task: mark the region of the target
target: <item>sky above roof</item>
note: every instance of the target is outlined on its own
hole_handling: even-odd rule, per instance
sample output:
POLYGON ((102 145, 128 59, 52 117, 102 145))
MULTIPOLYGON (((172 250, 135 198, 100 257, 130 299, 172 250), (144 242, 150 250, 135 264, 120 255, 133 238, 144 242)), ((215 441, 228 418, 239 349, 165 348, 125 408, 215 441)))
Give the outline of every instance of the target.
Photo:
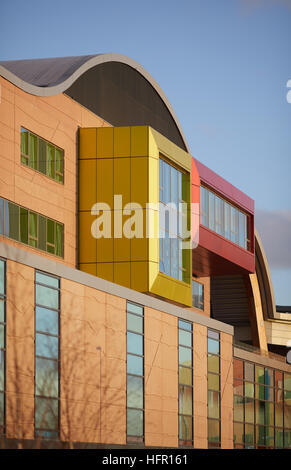
POLYGON ((291 78, 291 0, 148 0, 144 2, 129 0, 104 2, 93 0, 66 0, 43 3, 35 0, 27 2, 2 0, 1 5, 0 60, 8 60, 85 55, 108 52, 124 54, 137 61, 153 76, 167 96, 179 120, 193 155, 254 199, 257 213, 255 223, 264 245, 271 269, 277 304, 291 305, 291 120, 291 80, 289 100, 287 83, 291 78))

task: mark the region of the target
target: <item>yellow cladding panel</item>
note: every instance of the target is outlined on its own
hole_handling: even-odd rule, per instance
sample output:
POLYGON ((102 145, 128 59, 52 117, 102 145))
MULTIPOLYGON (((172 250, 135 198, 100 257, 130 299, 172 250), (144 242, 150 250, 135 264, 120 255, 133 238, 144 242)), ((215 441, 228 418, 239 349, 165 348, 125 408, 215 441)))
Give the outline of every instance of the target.
POLYGON ((89 274, 96 276, 97 271, 97 267, 96 263, 91 263, 89 264, 80 264, 79 267, 80 270, 89 274))
POLYGON ((113 159, 98 159, 97 162, 97 201, 108 204, 111 210, 113 210, 113 189, 114 191, 113 184, 113 159))
POLYGON ((158 275, 159 271, 159 263, 158 261, 156 262, 149 261, 148 264, 148 283, 149 281, 148 290, 150 292, 152 292, 153 286, 156 279, 158 275))
POLYGON ((156 140, 155 139, 153 135, 152 130, 153 129, 149 128, 148 141, 148 156, 152 158, 159 159, 159 151, 156 140))
POLYGON ((96 165, 97 159, 90 159, 88 160, 79 160, 79 210, 84 211, 89 211, 96 202, 97 193, 96 192, 96 165))
POLYGON ((97 263, 97 277, 113 282, 113 263, 97 263))
POLYGON ((135 235, 131 240, 131 261, 148 261, 148 242, 146 226, 147 219, 146 218, 147 212, 146 214, 146 209, 139 209, 131 213, 133 216, 136 223, 133 227, 133 231, 135 235), (137 223, 139 225, 140 229, 136 227, 137 223))
POLYGON ((148 202, 158 204, 159 200, 159 160, 150 157, 148 160, 148 172, 149 176, 148 181, 148 202))
POLYGON ((131 199, 133 203, 139 203, 144 209, 148 200, 148 158, 144 157, 136 157, 131 159, 131 199))
POLYGON ((95 216, 92 216, 90 212, 79 212, 79 262, 80 264, 96 262, 97 252, 97 248, 96 239, 92 236, 91 231, 91 226, 94 220, 95 220, 95 216))
POLYGON ((137 291, 142 292, 148 292, 148 263, 146 262, 136 262, 132 261, 131 264, 131 288, 137 291))
POLYGON ((191 174, 192 168, 192 156, 173 143, 161 134, 153 129, 151 128, 151 132, 156 143, 160 153, 169 158, 170 160, 186 170, 191 174))
POLYGON ((97 157, 100 158, 112 158, 113 156, 113 127, 103 127, 97 129, 97 157))
MULTIPOLYGON (((131 240, 122 236, 122 238, 114 238, 114 261, 117 262, 122 262, 127 261, 129 262, 131 258, 131 240)), ((120 213, 122 215, 121 210, 120 213)))
POLYGON ((129 127, 115 127, 114 130, 114 157, 130 157, 130 136, 131 128, 129 127))
POLYGON ((129 262, 114 262, 114 282, 125 287, 131 288, 130 287, 130 267, 131 263, 129 262))
POLYGON ((95 128, 81 128, 79 132, 79 158, 82 159, 96 158, 96 143, 97 129, 95 128))
POLYGON ((114 260, 114 240, 113 236, 110 238, 105 238, 103 237, 99 239, 97 239, 97 262, 113 262, 114 260))
POLYGON ((131 196, 130 173, 131 175, 130 167, 130 158, 114 158, 114 195, 122 195, 122 202, 123 206, 131 201, 131 196))
POLYGON ((148 209, 147 211, 148 243, 148 257, 149 261, 152 261, 158 263, 159 261, 159 214, 157 210, 148 209))
POLYGON ((154 294, 165 297, 170 300, 189 306, 192 306, 192 288, 191 284, 187 284, 176 280, 159 272, 150 290, 154 294))
POLYGON ((136 126, 132 127, 131 128, 131 156, 134 157, 143 157, 141 156, 147 157, 148 155, 148 143, 149 127, 147 126, 142 126, 134 127, 136 126))

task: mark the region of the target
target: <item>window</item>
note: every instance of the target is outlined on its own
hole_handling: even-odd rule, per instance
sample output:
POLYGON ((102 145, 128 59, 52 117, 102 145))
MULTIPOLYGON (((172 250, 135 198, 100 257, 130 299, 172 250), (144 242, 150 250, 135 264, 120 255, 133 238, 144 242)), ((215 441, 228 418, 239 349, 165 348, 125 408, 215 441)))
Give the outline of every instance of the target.
POLYGON ((188 226, 188 217, 185 204, 187 201, 187 187, 189 175, 180 171, 160 158, 159 161, 159 258, 159 271, 174 278, 185 282, 189 282, 189 268, 187 265, 186 249, 183 248, 183 241, 188 237, 185 237, 188 226))
POLYGON ((179 403, 179 445, 193 446, 193 328, 192 323, 178 319, 178 353, 179 375, 178 395, 179 403))
POLYGON ((59 364, 60 360, 59 355, 59 325, 60 303, 60 283, 59 279, 37 271, 35 274, 35 435, 51 439, 58 438, 59 426, 59 364))
POLYGON ((221 408, 220 374, 220 336, 218 332, 213 330, 208 329, 208 448, 219 448, 221 440, 220 434, 221 408))
POLYGON ((201 225, 209 228, 229 240, 245 249, 250 249, 247 230, 248 218, 246 214, 230 204, 220 197, 205 187, 201 186, 200 191, 201 206, 200 221, 201 225))
POLYGON ((127 442, 143 442, 144 436, 144 310, 142 306, 127 302, 127 442))
POLYGON ((57 256, 63 257, 63 238, 64 228, 63 224, 41 215, 4 199, 0 198, 0 233, 10 238, 36 248, 53 254, 57 256))
POLYGON ((0 435, 5 433, 5 367, 6 345, 6 266, 4 260, 0 259, 0 435))
POLYGON ((64 179, 64 173, 63 169, 64 165, 64 151, 58 147, 27 130, 21 127, 21 163, 29 167, 42 173, 60 183, 63 183, 64 179))
POLYGON ((290 421, 288 425, 288 416, 290 420, 290 411, 288 403, 285 399, 286 390, 284 380, 288 374, 259 365, 241 360, 234 359, 234 448, 281 448, 290 446, 290 421))
POLYGON ((192 280, 192 306, 202 310, 204 310, 204 285, 194 280, 192 280))

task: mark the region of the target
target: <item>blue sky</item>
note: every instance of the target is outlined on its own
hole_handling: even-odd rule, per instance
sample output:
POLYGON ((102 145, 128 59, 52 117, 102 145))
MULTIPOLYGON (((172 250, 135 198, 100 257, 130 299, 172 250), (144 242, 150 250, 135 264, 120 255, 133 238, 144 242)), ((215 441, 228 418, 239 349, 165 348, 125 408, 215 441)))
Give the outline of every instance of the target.
POLYGON ((113 0, 107 2, 96 0, 69 0, 43 2, 32 0, 25 3, 15 0, 1 0, 0 60, 63 56, 113 52, 124 54, 136 60, 155 78, 167 96, 177 115, 193 155, 254 199, 257 212, 256 224, 262 238, 271 267, 277 304, 291 305, 291 186, 291 103, 287 103, 287 82, 291 77, 291 0, 146 0, 113 0))

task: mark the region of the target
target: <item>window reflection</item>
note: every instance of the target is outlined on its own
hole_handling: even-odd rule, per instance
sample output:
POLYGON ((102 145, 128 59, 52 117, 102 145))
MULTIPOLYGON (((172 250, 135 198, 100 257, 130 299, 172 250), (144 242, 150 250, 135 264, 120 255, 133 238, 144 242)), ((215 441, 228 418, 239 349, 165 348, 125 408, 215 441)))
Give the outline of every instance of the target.
POLYGON ((248 217, 245 213, 233 206, 217 195, 205 187, 201 186, 200 201, 201 206, 200 209, 200 224, 209 228, 229 240, 245 249, 249 249, 248 243, 247 224, 248 217))

